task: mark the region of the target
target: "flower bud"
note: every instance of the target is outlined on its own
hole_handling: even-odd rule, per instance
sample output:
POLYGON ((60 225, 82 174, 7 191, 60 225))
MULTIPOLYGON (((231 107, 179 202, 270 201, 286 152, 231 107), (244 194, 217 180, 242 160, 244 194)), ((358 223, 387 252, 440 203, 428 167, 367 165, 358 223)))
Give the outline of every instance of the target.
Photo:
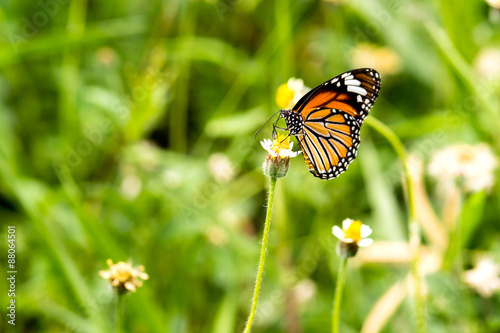
POLYGON ((288 157, 282 158, 278 156, 274 158, 270 153, 266 158, 263 165, 264 174, 269 177, 274 178, 282 178, 286 176, 289 168, 289 164, 290 158, 288 157))
POLYGON ((355 256, 359 248, 358 244, 354 242, 350 243, 346 243, 341 241, 342 242, 338 242, 336 251, 339 256, 344 258, 347 259, 355 256))

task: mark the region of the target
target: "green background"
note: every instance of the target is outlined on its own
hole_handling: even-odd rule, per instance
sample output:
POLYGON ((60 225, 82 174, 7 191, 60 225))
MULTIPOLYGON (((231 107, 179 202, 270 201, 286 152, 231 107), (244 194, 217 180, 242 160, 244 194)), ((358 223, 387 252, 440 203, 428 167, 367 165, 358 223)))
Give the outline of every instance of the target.
MULTIPOLYGON (((267 154, 258 142, 272 135, 268 124, 254 141, 254 131, 277 110, 275 90, 291 77, 301 77, 309 88, 361 64, 353 63, 352 53, 365 43, 389 48, 399 60, 399 68, 382 76, 381 94, 371 113, 394 131, 410 153, 420 156, 427 163, 433 151, 457 142, 486 142, 498 153, 500 146, 499 77, 486 82, 476 71, 474 62, 481 49, 500 45, 500 13, 481 1, 298 1, 280 0, 166 1, 4 0, 0 5, 0 215, 2 332, 112 332, 115 298, 97 271, 107 269, 106 259, 143 264, 151 279, 126 299, 126 332, 240 332, 248 315, 258 261, 265 210, 267 181, 260 168, 267 154), (7 225, 16 225, 17 275, 16 287, 17 325, 6 324, 7 225)), ((363 126, 358 157, 340 178, 325 182, 309 174, 301 156, 291 161, 289 175, 278 183, 266 268, 254 332, 328 332, 338 262, 331 227, 350 216, 372 226, 374 243, 389 241, 408 242, 407 211, 398 157, 385 138, 367 125, 363 126)), ((466 230, 456 252, 448 251, 439 270, 427 276, 426 316, 429 332, 496 332, 500 330, 499 296, 484 299, 464 285, 458 274, 474 265, 474 254, 488 252, 498 258, 500 189, 497 185, 490 191, 465 196, 462 223, 466 230)), ((349 265, 341 315, 341 332, 359 332, 374 305, 391 286, 404 279, 410 268, 409 263, 390 263, 391 255, 380 261, 349 265)), ((412 298, 405 298, 384 325, 383 332, 415 332, 412 298)), ((425 176, 430 201, 438 213, 443 209, 435 181, 425 176)))

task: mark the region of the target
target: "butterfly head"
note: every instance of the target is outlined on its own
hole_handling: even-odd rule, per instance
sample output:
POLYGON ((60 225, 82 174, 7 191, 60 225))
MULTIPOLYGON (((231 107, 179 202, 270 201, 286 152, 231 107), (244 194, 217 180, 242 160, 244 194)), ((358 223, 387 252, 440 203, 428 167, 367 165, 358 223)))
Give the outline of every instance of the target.
POLYGON ((299 113, 295 112, 292 110, 281 110, 280 113, 278 120, 281 118, 285 119, 286 124, 286 128, 292 136, 293 135, 298 135, 302 133, 303 129, 304 122, 302 117, 299 113))

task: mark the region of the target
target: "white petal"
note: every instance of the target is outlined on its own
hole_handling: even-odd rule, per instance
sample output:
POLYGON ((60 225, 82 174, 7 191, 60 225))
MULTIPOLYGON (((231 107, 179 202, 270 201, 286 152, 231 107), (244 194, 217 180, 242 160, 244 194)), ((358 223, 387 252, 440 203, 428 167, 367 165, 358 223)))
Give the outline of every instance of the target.
POLYGON ((362 239, 357 243, 359 247, 367 247, 373 243, 373 239, 367 238, 363 239, 362 239))
POLYGON ((333 226, 332 230, 332 234, 340 240, 343 240, 345 236, 345 234, 343 230, 339 227, 337 226, 333 226))
POLYGON ((281 150, 279 153, 280 157, 285 158, 290 156, 291 151, 289 150, 281 150))
POLYGON ((293 146, 293 142, 290 142, 289 149, 290 150, 292 150, 293 146))
POLYGON ((271 144, 270 140, 264 139, 264 141, 260 141, 261 145, 264 149, 269 151, 271 144))
POLYGON ((362 225, 360 229, 360 232, 361 238, 365 238, 369 236, 372 232, 372 230, 369 226, 365 225, 362 225))
POLYGON ((267 139, 264 139, 266 140, 260 142, 262 146, 271 156, 276 157, 276 153, 271 149, 272 145, 272 141, 267 139))
POLYGON ((352 219, 348 218, 344 220, 342 224, 342 228, 343 230, 347 230, 349 227, 354 221, 352 219))

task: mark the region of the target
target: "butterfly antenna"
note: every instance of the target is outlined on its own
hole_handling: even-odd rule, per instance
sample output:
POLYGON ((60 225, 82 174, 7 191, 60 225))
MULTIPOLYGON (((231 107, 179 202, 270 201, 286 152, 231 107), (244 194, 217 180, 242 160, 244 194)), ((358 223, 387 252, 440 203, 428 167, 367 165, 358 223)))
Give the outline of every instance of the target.
MULTIPOLYGON (((254 136, 254 140, 256 140, 256 137, 257 135, 264 126, 278 113, 282 111, 281 110, 279 111, 278 111, 271 116, 256 132, 254 136)), ((273 134, 275 130, 274 126, 273 125, 273 134)))
MULTIPOLYGON (((277 120, 276 119, 273 123, 272 135, 272 139, 274 140, 277 134, 276 127, 277 120)), ((279 121, 279 118, 278 119, 279 121)))

